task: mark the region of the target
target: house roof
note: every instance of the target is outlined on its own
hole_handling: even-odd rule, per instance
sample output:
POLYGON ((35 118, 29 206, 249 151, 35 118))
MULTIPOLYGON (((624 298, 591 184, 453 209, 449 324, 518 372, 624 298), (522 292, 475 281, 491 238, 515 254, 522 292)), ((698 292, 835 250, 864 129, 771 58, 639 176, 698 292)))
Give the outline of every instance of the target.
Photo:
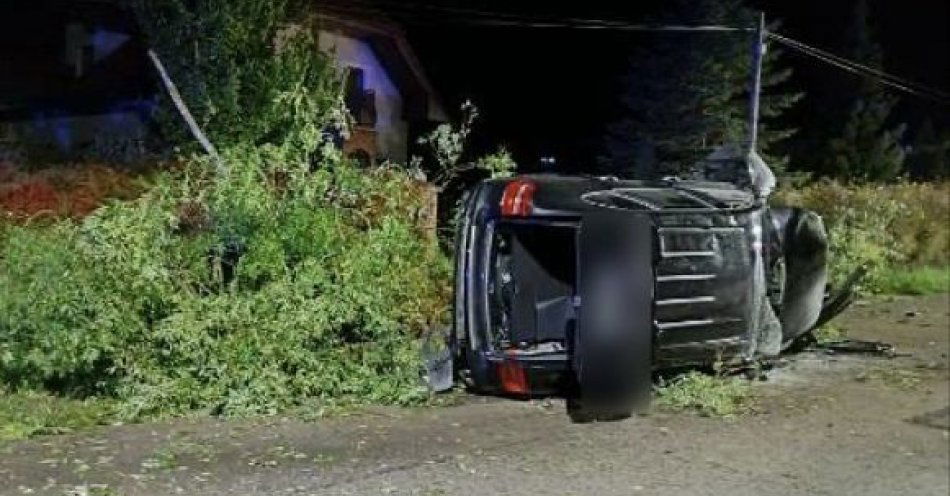
POLYGON ((356 14, 341 7, 322 3, 317 7, 316 20, 318 29, 331 29, 364 41, 376 52, 382 65, 400 89, 406 101, 407 117, 412 119, 442 121, 447 120, 447 115, 437 92, 425 73, 422 65, 399 25, 379 15, 362 13, 356 14))

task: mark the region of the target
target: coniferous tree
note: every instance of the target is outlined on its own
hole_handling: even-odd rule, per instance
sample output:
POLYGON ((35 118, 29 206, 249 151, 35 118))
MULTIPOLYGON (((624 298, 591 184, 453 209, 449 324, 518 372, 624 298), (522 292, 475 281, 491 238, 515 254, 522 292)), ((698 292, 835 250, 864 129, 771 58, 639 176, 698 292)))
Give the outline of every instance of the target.
MULTIPOLYGON (((633 55, 622 98, 623 116, 609 128, 607 144, 607 161, 613 169, 639 177, 689 173, 697 162, 719 145, 744 142, 748 131, 748 97, 752 39, 747 32, 727 32, 691 33, 676 32, 645 35, 639 47, 633 55)), ((788 159, 776 152, 778 143, 793 134, 794 130, 770 124, 803 95, 776 90, 791 77, 791 70, 777 67, 781 53, 773 47, 766 54, 763 64, 763 95, 760 110, 764 125, 760 125, 759 150, 773 167, 783 168, 788 159)), ((754 26, 757 20, 755 13, 740 0, 677 0, 666 4, 664 13, 654 20, 658 24, 754 26)))
POLYGON ((927 119, 918 130, 912 147, 907 159, 907 169, 914 177, 922 179, 938 179, 947 178, 950 172, 950 136, 939 137, 931 120, 927 119))
POLYGON ((886 126, 886 121, 892 110, 895 100, 884 95, 874 95, 857 101, 841 135, 829 142, 830 160, 833 174, 844 179, 863 181, 886 181, 894 178, 901 172, 905 157, 905 152, 900 142, 904 129, 903 124, 890 130, 886 126))
MULTIPOLYGON (((828 142, 825 171, 831 175, 848 180, 871 181, 885 181, 894 179, 902 172, 906 155, 901 142, 905 129, 903 124, 892 127, 889 122, 892 111, 897 102, 896 98, 885 94, 880 84, 870 79, 862 79, 855 91, 850 113, 844 123, 842 131, 828 142)), ((848 35, 845 46, 847 57, 866 65, 880 69, 883 62, 881 47, 873 40, 869 19, 870 15, 867 0, 857 0, 850 28, 845 31, 848 35)))

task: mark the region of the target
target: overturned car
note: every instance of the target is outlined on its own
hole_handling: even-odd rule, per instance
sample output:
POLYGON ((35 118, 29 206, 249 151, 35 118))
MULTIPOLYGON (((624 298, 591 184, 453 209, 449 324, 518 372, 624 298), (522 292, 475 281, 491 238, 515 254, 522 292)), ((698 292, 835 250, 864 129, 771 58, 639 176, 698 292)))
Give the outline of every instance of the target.
POLYGON ((827 296, 827 235, 818 215, 796 208, 771 208, 766 201, 771 186, 702 180, 633 181, 614 178, 543 174, 480 182, 465 200, 458 228, 454 320, 449 342, 457 379, 479 392, 524 396, 566 393, 571 414, 621 418, 649 401, 654 371, 668 367, 705 365, 717 362, 747 362, 775 355, 845 307, 848 295, 827 296))

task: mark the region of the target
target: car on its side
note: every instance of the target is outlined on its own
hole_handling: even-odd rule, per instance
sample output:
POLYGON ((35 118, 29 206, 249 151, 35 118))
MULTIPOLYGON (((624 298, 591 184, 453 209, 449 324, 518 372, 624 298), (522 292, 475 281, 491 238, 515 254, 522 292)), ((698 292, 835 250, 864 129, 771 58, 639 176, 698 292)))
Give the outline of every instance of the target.
POLYGON ((827 297, 827 236, 819 216, 803 209, 770 207, 764 198, 728 182, 676 180, 638 181, 599 177, 540 174, 481 181, 467 196, 462 207, 457 237, 454 320, 448 341, 457 378, 477 392, 521 396, 567 394, 570 412, 580 417, 622 417, 648 402, 654 371, 669 367, 709 365, 715 362, 748 361, 778 353, 844 308, 849 296, 827 297))

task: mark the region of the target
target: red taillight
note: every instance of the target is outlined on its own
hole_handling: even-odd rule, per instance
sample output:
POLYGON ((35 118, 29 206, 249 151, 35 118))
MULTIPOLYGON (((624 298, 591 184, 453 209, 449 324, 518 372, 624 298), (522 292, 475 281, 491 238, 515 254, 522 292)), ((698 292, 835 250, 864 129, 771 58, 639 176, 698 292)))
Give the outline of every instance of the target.
POLYGON ((533 206, 533 196, 537 189, 537 185, 531 181, 518 179, 511 182, 507 185, 504 191, 501 202, 501 212, 503 216, 512 217, 525 217, 531 214, 533 206))
POLYGON ((513 360, 506 360, 498 363, 497 368, 498 376, 502 391, 509 394, 520 395, 530 395, 530 390, 526 373, 521 364, 513 360))

